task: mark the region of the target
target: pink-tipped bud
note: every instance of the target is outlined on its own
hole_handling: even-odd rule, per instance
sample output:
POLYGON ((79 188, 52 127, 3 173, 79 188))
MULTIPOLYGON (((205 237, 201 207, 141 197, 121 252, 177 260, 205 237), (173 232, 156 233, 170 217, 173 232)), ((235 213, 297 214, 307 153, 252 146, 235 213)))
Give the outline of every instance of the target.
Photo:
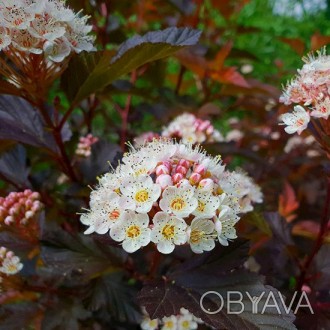
POLYGON ((206 169, 204 165, 202 164, 197 165, 194 169, 194 172, 199 174, 204 175, 206 173, 206 169))
POLYGON ((200 182, 201 178, 202 178, 200 174, 199 173, 195 173, 196 172, 192 173, 192 174, 189 179, 189 182, 193 185, 198 184, 196 183, 200 182))
POLYGON ((6 225, 9 225, 14 222, 14 218, 11 216, 7 216, 4 221, 6 225))
POLYGON ((172 177, 174 185, 175 184, 182 180, 183 179, 183 175, 180 173, 175 173, 172 177))
POLYGON ((32 206, 31 210, 35 212, 40 210, 41 206, 41 203, 39 201, 35 201, 32 206))
POLYGON ((163 161, 165 162, 162 162, 162 166, 163 165, 167 167, 170 172, 172 168, 172 166, 171 162, 167 161, 163 161))
POLYGON ((31 198, 34 199, 40 199, 40 194, 38 192, 34 192, 31 194, 31 198))
POLYGON ((160 185, 162 189, 165 189, 167 186, 172 185, 173 185, 173 182, 171 176, 167 174, 163 174, 159 176, 158 176, 156 180, 156 183, 160 185))
POLYGON ((33 203, 34 202, 30 199, 28 199, 27 201, 26 199, 25 206, 27 208, 28 208, 32 207, 33 203))
POLYGON ((187 168, 187 170, 190 166, 190 162, 189 161, 185 159, 181 159, 178 164, 179 165, 187 168))
POLYGON ((177 173, 181 173, 184 177, 186 175, 187 171, 188 171, 186 167, 179 165, 175 168, 175 172, 177 173))
POLYGON ((31 211, 27 211, 25 214, 25 218, 27 219, 32 218, 35 214, 35 212, 31 211))
POLYGON ((23 194, 25 195, 23 196, 28 196, 32 194, 32 191, 28 189, 26 189, 27 190, 24 190, 23 194))
POLYGON ((203 121, 199 126, 199 130, 202 131, 206 130, 211 124, 210 125, 210 121, 206 120, 207 121, 203 121))
POLYGON ((204 179, 202 179, 199 183, 198 188, 204 191, 212 191, 214 187, 214 181, 212 179, 208 178, 204 179))
POLYGON ((159 165, 156 168, 156 175, 159 176, 163 174, 169 174, 170 172, 169 168, 163 164, 159 165))
POLYGON ((206 133, 206 134, 210 135, 213 134, 214 130, 214 127, 211 125, 207 128, 206 133))

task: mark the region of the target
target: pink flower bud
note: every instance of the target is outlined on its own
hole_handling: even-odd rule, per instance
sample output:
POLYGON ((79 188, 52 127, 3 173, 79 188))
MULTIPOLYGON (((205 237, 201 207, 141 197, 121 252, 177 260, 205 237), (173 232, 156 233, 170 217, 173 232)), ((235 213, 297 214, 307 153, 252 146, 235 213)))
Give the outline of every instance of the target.
POLYGON ((194 168, 194 172, 202 175, 206 173, 206 169, 204 165, 200 164, 198 165, 194 168))
POLYGON ((25 214, 25 218, 27 219, 32 218, 35 214, 35 212, 31 211, 27 211, 25 214))
POLYGON ((210 125, 210 121, 206 120, 207 121, 203 121, 199 126, 199 130, 202 131, 206 130, 210 125))
POLYGON ((26 196, 27 196, 31 195, 32 191, 28 189, 24 190, 23 194, 26 196))
POLYGON ((172 168, 172 166, 171 162, 167 161, 163 161, 165 162, 162 162, 162 166, 163 165, 167 167, 170 172, 172 168))
POLYGON ((178 164, 179 165, 187 168, 187 170, 190 166, 190 162, 189 161, 185 159, 181 159, 178 164))
POLYGON ((28 199, 25 203, 25 207, 28 208, 32 207, 33 203, 34 202, 30 199, 28 199))
POLYGON ((4 221, 6 225, 9 225, 14 222, 14 218, 11 216, 7 216, 4 221))
POLYGON ((158 176, 164 174, 169 174, 170 172, 169 168, 163 164, 159 165, 156 168, 156 175, 158 176))
POLYGON ((214 181, 212 179, 208 178, 204 179, 202 179, 199 183, 198 188, 204 191, 212 191, 214 187, 214 181))
POLYGON ((40 194, 38 192, 34 192, 31 194, 31 198, 34 199, 40 199, 40 194))
POLYGON ((177 173, 172 176, 173 182, 174 183, 176 184, 177 183, 183 179, 183 175, 181 173, 177 173))
POLYGON ((208 127, 206 131, 206 134, 210 135, 214 132, 214 128, 212 125, 208 127))
POLYGON ((199 173, 195 173, 196 172, 192 173, 192 174, 189 179, 189 182, 193 185, 197 184, 201 179, 201 175, 199 173))
POLYGON ((186 167, 179 165, 175 168, 175 172, 177 173, 181 173, 184 177, 186 175, 187 171, 188 171, 186 167))
POLYGON ((163 174, 159 176, 158 176, 156 180, 156 183, 160 185, 162 189, 165 189, 167 186, 172 185, 173 185, 173 182, 171 176, 167 174, 163 174))

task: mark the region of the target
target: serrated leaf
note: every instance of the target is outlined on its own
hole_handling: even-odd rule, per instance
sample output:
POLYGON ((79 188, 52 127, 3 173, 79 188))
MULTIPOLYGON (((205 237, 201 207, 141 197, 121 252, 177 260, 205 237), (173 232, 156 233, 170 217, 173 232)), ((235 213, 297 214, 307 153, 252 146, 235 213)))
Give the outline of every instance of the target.
MULTIPOLYGON (((143 36, 136 36, 123 43, 114 57, 111 52, 105 51, 95 66, 95 59, 88 61, 84 59, 83 71, 87 71, 92 70, 86 80, 83 80, 73 102, 77 103, 91 94, 101 90, 115 80, 128 73, 149 62, 170 56, 183 47, 194 45, 198 42, 201 32, 188 28, 180 28, 173 27, 160 31, 149 32, 143 36)), ((76 62, 74 62, 74 68, 69 68, 68 74, 74 70, 80 72, 80 65, 76 66, 76 62)), ((72 97, 73 93, 69 90, 68 94, 72 97)))
POLYGON ((39 112, 27 101, 19 97, 7 95, 0 95, 0 139, 12 140, 28 144, 34 146, 41 147, 56 151, 56 144, 51 134, 45 130, 44 122, 39 112))
POLYGON ((28 178, 29 171, 26 165, 26 151, 24 147, 20 145, 16 145, 11 149, 0 155, 0 175, 9 182, 23 188, 30 187, 30 184, 28 178))
POLYGON ((44 317, 42 321, 42 330, 64 329, 77 330, 81 329, 79 322, 79 320, 84 320, 90 317, 91 313, 84 308, 81 302, 77 299, 62 299, 58 299, 54 307, 54 303, 52 308, 47 308, 44 317))
MULTIPOLYGON (((228 259, 224 258, 226 251, 221 256, 217 250, 206 254, 206 264, 189 260, 190 268, 183 264, 181 270, 178 266, 174 272, 168 273, 166 278, 160 281, 147 283, 139 294, 138 299, 141 305, 145 307, 151 318, 160 318, 171 315, 179 314, 180 308, 184 307, 196 316, 200 318, 208 325, 217 329, 275 329, 295 329, 293 323, 294 317, 292 313, 286 314, 277 290, 264 284, 258 275, 247 271, 242 268, 227 266, 226 263, 234 258, 236 249, 230 249, 228 259), (225 307, 215 314, 209 314, 203 311, 200 305, 201 296, 208 291, 214 291, 222 296, 225 307), (227 291, 241 292, 242 300, 244 307, 242 313, 232 314, 227 311, 227 291), (273 308, 265 308, 265 312, 261 314, 270 291, 278 303, 281 313, 273 308), (246 293, 247 291, 251 297, 260 297, 265 292, 257 307, 257 313, 253 312, 251 301, 246 293)), ((208 295, 205 302, 204 308, 213 311, 218 309, 219 297, 215 295, 208 295)), ((239 311, 237 304, 229 311, 239 311)), ((244 245, 238 244, 237 249, 241 250, 244 245)), ((201 257, 197 256, 197 260, 201 261, 201 257)))
POLYGON ((97 276, 104 271, 114 271, 119 268, 125 257, 120 250, 109 246, 99 246, 91 237, 80 234, 72 235, 62 230, 45 233, 43 237, 44 241, 41 250, 41 257, 45 265, 47 272, 55 276, 60 276, 67 279, 84 280, 97 276))
POLYGON ((136 291, 133 286, 129 286, 125 281, 121 272, 118 272, 100 277, 96 279, 91 283, 89 296, 85 299, 89 310, 95 311, 103 309, 110 312, 114 319, 121 322, 127 322, 136 323, 140 321, 139 307, 134 302, 134 298, 136 291))

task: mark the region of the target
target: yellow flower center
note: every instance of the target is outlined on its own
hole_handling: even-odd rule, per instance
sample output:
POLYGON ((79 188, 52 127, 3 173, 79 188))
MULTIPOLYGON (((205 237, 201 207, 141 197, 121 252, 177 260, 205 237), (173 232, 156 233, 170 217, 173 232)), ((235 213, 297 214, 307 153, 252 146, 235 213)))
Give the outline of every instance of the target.
POLYGON ((171 209, 178 211, 182 210, 186 205, 185 201, 181 198, 180 197, 176 197, 176 198, 172 200, 170 205, 171 209))
POLYGON ((173 321, 168 321, 164 323, 164 326, 170 329, 174 327, 174 325, 173 321))
POLYGON ((206 204, 200 201, 198 201, 198 205, 197 210, 200 212, 204 212, 205 208, 205 206, 206 204))
POLYGON ((144 190, 138 190, 140 191, 136 192, 135 196, 135 200, 140 203, 143 203, 147 201, 149 197, 149 194, 147 190, 143 189, 144 190))
POLYGON ((127 237, 131 238, 135 238, 139 236, 141 232, 140 228, 139 227, 135 225, 131 225, 126 231, 126 233, 127 237))
POLYGON ((204 237, 205 233, 206 232, 198 230, 194 229, 196 230, 192 230, 190 236, 190 242, 194 244, 195 244, 199 243, 202 239, 204 237))
POLYGON ((109 220, 114 221, 115 221, 119 218, 120 214, 120 211, 118 209, 114 209, 113 211, 108 214, 109 220))
POLYGON ((184 329, 189 329, 190 325, 190 322, 186 320, 181 323, 181 324, 184 329))
POLYGON ((173 225, 166 224, 168 225, 165 225, 162 231, 162 235, 167 239, 172 239, 174 237, 175 231, 175 226, 173 225))

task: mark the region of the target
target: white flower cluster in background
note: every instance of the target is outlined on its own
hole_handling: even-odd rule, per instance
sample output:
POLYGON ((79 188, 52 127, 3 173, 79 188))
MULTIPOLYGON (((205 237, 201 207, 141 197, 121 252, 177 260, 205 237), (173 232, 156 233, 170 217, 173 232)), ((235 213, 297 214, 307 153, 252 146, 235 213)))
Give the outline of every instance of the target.
POLYGON ((64 1, 58 0, 0 0, 0 50, 6 50, 10 47, 19 51, 37 54, 43 54, 48 59, 54 62, 62 62, 71 52, 92 51, 94 48, 93 44, 94 38, 89 34, 93 27, 87 24, 88 16, 80 16, 80 12, 76 14, 66 6, 64 1))
POLYGON ((214 128, 210 121, 201 119, 192 114, 188 113, 183 114, 178 116, 164 128, 161 135, 164 137, 173 138, 177 138, 185 142, 191 143, 193 144, 197 143, 210 142, 220 142, 224 140, 224 139, 220 132, 214 128))
POLYGON ((79 138, 79 142, 75 151, 75 154, 81 157, 87 158, 91 155, 92 149, 91 150, 92 145, 99 141, 99 138, 90 134, 89 134, 84 137, 85 136, 83 136, 79 138))
POLYGON ((128 252, 134 252, 152 242, 157 245, 158 251, 165 254, 171 253, 177 245, 189 244, 193 252, 198 253, 212 250, 217 240, 223 245, 228 245, 228 241, 235 239, 236 235, 235 225, 240 218, 240 214, 253 209, 252 203, 262 201, 262 195, 259 189, 246 174, 227 171, 222 163, 220 156, 214 158, 208 155, 198 146, 166 139, 157 139, 137 149, 131 146, 131 151, 123 156, 122 162, 117 168, 101 177, 98 186, 92 192, 90 198, 90 209, 81 215, 80 221, 89 227, 84 234, 94 233, 103 234, 110 232, 110 236, 116 241, 121 243, 124 250, 128 252))
POLYGON ((326 54, 326 50, 324 47, 322 50, 318 51, 316 56, 311 54, 303 59, 305 63, 296 76, 286 87, 280 99, 280 101, 287 105, 295 104, 293 113, 286 113, 281 116, 282 124, 286 125, 285 130, 287 133, 292 134, 296 132, 299 134, 306 129, 311 119, 311 117, 328 119, 330 112, 330 96, 329 92, 330 88, 330 81, 329 77, 330 73, 330 56, 326 54))
POLYGON ((155 319, 151 320, 147 315, 141 323, 141 329, 144 330, 191 330, 198 329, 198 324, 205 324, 201 319, 197 318, 187 310, 181 307, 180 314, 167 317, 163 317, 162 319, 155 319))
POLYGON ((23 264, 20 261, 19 257, 15 256, 15 255, 12 251, 8 251, 5 247, 0 247, 0 275, 4 274, 7 275, 13 275, 17 273, 23 268, 23 264))

